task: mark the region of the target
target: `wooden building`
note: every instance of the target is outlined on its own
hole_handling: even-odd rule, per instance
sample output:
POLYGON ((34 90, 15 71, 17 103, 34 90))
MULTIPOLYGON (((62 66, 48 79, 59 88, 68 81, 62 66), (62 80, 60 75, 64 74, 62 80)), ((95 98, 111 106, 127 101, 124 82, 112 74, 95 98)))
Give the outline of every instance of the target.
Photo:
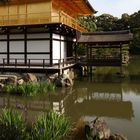
POLYGON ((80 44, 84 44, 86 47, 86 57, 82 63, 83 65, 96 66, 121 66, 122 64, 122 49, 123 45, 128 44, 129 44, 132 39, 132 33, 131 33, 127 30, 123 31, 115 31, 101 32, 85 33, 79 34, 77 38, 77 42, 80 44), (106 50, 107 49, 108 49, 107 53, 112 49, 114 49, 114 54, 105 55, 106 50), (103 50, 101 55, 98 54, 98 55, 94 53, 96 49, 97 50, 98 50, 101 49, 103 50))
POLYGON ((73 55, 72 52, 72 45, 76 37, 76 31, 83 32, 87 32, 86 27, 79 23, 75 18, 79 16, 85 16, 94 15, 95 11, 87 0, 26 0, 0 0, 0 69, 4 71, 23 71, 27 70, 34 71, 40 71, 47 70, 48 72, 53 70, 56 71, 60 70, 60 67, 67 68, 64 63, 72 63, 74 62, 70 62, 73 55))

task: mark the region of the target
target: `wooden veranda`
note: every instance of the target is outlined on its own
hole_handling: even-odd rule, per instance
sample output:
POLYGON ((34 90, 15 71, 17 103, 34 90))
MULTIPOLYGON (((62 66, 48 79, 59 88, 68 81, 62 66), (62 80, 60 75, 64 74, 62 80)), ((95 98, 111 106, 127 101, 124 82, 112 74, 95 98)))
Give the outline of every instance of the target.
POLYGON ((52 61, 57 61, 57 63, 51 65, 48 63, 47 63, 49 59, 27 59, 27 63, 25 64, 26 63, 21 63, 21 60, 23 59, 11 59, 12 63, 10 62, 9 64, 5 63, 8 61, 5 59, 3 59, 3 63, 1 64, 0 65, 0 70, 2 73, 5 72, 19 72, 23 73, 26 72, 43 73, 55 73, 62 74, 64 70, 71 68, 75 65, 75 59, 72 57, 68 57, 65 59, 55 59, 52 61), (41 63, 37 63, 37 61, 43 62, 41 63))

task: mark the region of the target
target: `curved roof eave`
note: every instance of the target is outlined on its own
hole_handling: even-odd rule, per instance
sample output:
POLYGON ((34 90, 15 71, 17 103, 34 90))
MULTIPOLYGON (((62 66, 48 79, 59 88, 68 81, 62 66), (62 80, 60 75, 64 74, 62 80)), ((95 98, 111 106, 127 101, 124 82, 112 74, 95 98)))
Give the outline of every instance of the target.
POLYGON ((93 8, 88 0, 84 0, 90 9, 95 15, 98 11, 97 11, 93 8))

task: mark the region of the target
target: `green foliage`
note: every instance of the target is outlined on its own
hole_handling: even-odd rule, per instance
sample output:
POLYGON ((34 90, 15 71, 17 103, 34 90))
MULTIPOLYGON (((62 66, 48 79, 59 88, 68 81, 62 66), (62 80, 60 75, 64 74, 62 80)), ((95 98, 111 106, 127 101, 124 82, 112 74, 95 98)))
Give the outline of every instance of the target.
POLYGON ((94 17, 90 16, 86 16, 88 17, 78 17, 77 20, 88 29, 89 32, 94 32, 96 29, 97 28, 94 20, 95 20, 94 17))
POLYGON ((49 82, 45 82, 37 83, 28 82, 26 83, 25 83, 21 85, 13 86, 15 85, 7 85, 5 86, 5 90, 7 93, 20 95, 27 96, 31 96, 35 95, 39 93, 48 93, 49 91, 53 91, 55 90, 55 86, 54 84, 49 82))
POLYGON ((101 15, 96 17, 96 23, 98 32, 99 31, 111 31, 115 28, 115 24, 118 19, 118 18, 111 16, 113 15, 107 14, 103 14, 101 15))
POLYGON ((0 140, 63 140, 61 139, 68 135, 71 129, 71 126, 69 121, 61 115, 56 114, 58 113, 53 112, 49 112, 46 114, 39 116, 37 120, 31 127, 31 129, 30 130, 22 117, 22 115, 11 109, 3 109, 2 115, 0 117, 0 140), (28 132, 27 133, 27 128, 28 128, 28 132))
POLYGON ((133 34, 133 40, 131 44, 131 48, 134 49, 139 48, 140 51, 140 28, 135 28, 132 30, 133 34))
POLYGON ((140 9, 139 11, 134 13, 135 14, 129 15, 126 13, 122 14, 122 17, 119 19, 108 14, 103 14, 99 16, 95 17, 96 24, 97 26, 97 30, 100 31, 113 31, 126 30, 130 30, 133 34, 133 40, 131 44, 130 50, 132 51, 130 52, 136 53, 140 53, 140 9))
POLYGON ((6 110, 7 109, 3 109, 3 112, 1 116, 0 117, 0 140, 25 140, 25 139, 27 140, 26 130, 25 123, 21 115, 15 111, 10 109, 6 110))
POLYGON ((70 131, 71 126, 69 121, 62 116, 63 115, 58 115, 58 114, 54 112, 50 112, 48 113, 43 115, 39 117, 37 121, 33 126, 32 131, 32 136, 31 134, 32 140, 62 140, 62 138, 64 138, 70 131))
POLYGON ((136 28, 140 28, 140 9, 139 11, 134 13, 135 14, 130 15, 130 26, 132 29, 136 28))
POLYGON ((76 47, 76 51, 78 56, 87 55, 85 54, 86 52, 86 46, 82 44, 78 44, 76 47))

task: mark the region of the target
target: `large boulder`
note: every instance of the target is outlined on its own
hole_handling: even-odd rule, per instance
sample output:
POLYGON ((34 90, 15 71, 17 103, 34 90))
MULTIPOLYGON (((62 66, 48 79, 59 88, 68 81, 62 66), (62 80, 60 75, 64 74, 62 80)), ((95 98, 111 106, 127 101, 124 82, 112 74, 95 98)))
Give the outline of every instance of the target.
POLYGON ((1 82, 2 80, 4 84, 15 84, 16 86, 18 77, 16 75, 12 75, 8 74, 9 75, 0 75, 1 82))
POLYGON ((121 134, 112 134, 109 138, 109 140, 127 140, 127 138, 121 134))
POLYGON ((55 78, 54 81, 54 83, 57 85, 55 86, 64 87, 68 87, 73 86, 73 81, 68 75, 64 74, 60 76, 55 78))
POLYGON ((23 79, 19 79, 17 82, 18 85, 22 85, 24 82, 24 80, 23 79))
POLYGON ((36 75, 31 73, 26 73, 28 74, 24 76, 23 80, 26 82, 37 82, 38 81, 36 75))
POLYGON ((0 92, 2 92, 4 87, 4 84, 2 83, 0 83, 0 92))
POLYGON ((92 121, 87 123, 85 126, 85 132, 86 136, 94 140, 95 138, 95 140, 97 139, 101 140, 102 139, 109 139, 110 135, 110 130, 107 124, 104 119, 98 118, 96 118, 96 119, 92 121))

